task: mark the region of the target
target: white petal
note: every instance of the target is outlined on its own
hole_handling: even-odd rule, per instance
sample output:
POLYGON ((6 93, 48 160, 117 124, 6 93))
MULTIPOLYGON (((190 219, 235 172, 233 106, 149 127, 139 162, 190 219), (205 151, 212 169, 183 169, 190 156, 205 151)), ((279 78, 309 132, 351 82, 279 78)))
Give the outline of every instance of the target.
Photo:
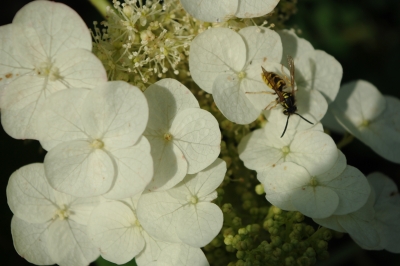
POLYGON ((38 122, 38 127, 40 130, 38 135, 42 146, 47 150, 49 150, 61 143, 77 139, 84 139, 89 137, 85 132, 81 114, 84 101, 89 91, 84 89, 68 89, 55 93, 48 98, 42 108, 38 122))
POLYGON ((34 264, 41 265, 51 265, 55 263, 55 261, 51 259, 47 251, 46 243, 47 235, 47 228, 49 225, 49 223, 30 223, 18 218, 14 216, 11 222, 11 231, 13 239, 14 246, 18 254, 25 259, 30 262, 34 264))
POLYGON ((131 197, 142 192, 149 183, 153 175, 153 169, 152 158, 150 154, 150 145, 146 138, 141 137, 137 143, 133 146, 112 151, 113 158, 118 170, 116 179, 110 191, 103 195, 105 198, 120 199, 131 197))
MULTIPOLYGON (((222 182, 224 178, 225 174, 227 170, 225 161, 221 159, 217 158, 212 164, 205 169, 198 173, 194 175, 187 175, 183 181, 181 185, 190 191, 192 195, 196 195, 200 199, 206 196, 216 190, 222 182)), ((174 193, 174 189, 172 189, 171 191, 172 195, 174 193)))
POLYGON ((137 265, 156 266, 158 266, 158 259, 162 250, 171 245, 175 245, 173 243, 161 241, 156 239, 151 236, 145 231, 143 229, 142 234, 146 244, 144 248, 141 253, 137 256, 135 258, 137 265))
MULTIPOLYGON (((358 127, 362 124, 363 120, 367 120, 372 121, 380 116, 384 112, 386 105, 385 99, 377 89, 370 83, 362 80, 358 80, 346 84, 342 86, 332 107, 332 110, 337 119, 347 128, 351 126, 354 127, 358 127), (349 121, 341 121, 345 119, 349 121)), ((350 130, 354 134, 353 132, 354 130, 350 130)))
POLYGON ((188 205, 179 209, 174 217, 174 222, 178 236, 185 243, 194 247, 202 247, 208 244, 218 234, 222 227, 223 217, 221 209, 215 204, 207 202, 200 202, 194 205, 188 205))
POLYGON ((132 209, 123 203, 116 201, 111 202, 105 202, 98 206, 92 213, 88 226, 88 233, 94 245, 99 248, 102 257, 109 261, 118 264, 123 264, 128 262, 141 252, 145 245, 145 241, 140 232, 140 228, 135 225, 137 219, 132 209))
POLYGON ((340 199, 338 207, 335 211, 334 215, 341 215, 356 211, 362 207, 366 203, 371 191, 368 182, 365 177, 358 169, 351 166, 347 166, 345 170, 336 178, 325 185, 336 191, 340 199))
POLYGON ((172 135, 172 141, 180 148, 188 162, 188 173, 190 174, 197 173, 211 164, 218 156, 220 152, 221 134, 218 123, 214 116, 204 110, 197 108, 190 108, 182 111, 176 116, 172 124, 170 131, 172 135))
POLYGON ((199 1, 181 0, 181 3, 184 9, 191 15, 197 19, 208 22, 222 22, 226 20, 234 15, 237 9, 238 5, 238 0, 223 0, 219 1, 207 0, 199 1))
POLYGON ((280 0, 239 0, 239 4, 237 12, 236 12, 235 16, 239 18, 248 18, 259 17, 267 14, 271 12, 275 8, 279 1, 280 0))
POLYGON ((283 138, 279 138, 281 133, 279 129, 272 123, 267 123, 263 129, 258 129, 245 136, 241 141, 238 147, 239 157, 244 163, 247 168, 258 171, 271 166, 278 163, 283 157, 282 147, 283 147, 289 144, 289 140, 294 136, 288 132, 283 138))
POLYGON ((83 48, 89 50, 91 50, 92 45, 90 33, 85 23, 73 9, 61 3, 50 2, 46 1, 36 1, 28 4, 18 11, 13 20, 13 24, 22 24, 28 27, 33 27, 38 37, 42 40, 41 43, 44 50, 50 53, 47 55, 52 55, 57 52, 61 52, 73 48, 83 48))
POLYGON ((165 241, 179 243, 181 242, 177 235, 173 221, 174 221, 174 215, 178 209, 182 207, 182 204, 176 199, 172 197, 166 192, 148 192, 141 195, 139 200, 137 210, 137 216, 143 228, 152 236, 165 241))
POLYGON ((298 87, 309 89, 319 90, 324 96, 329 103, 334 101, 339 90, 340 84, 342 78, 343 72, 342 66, 340 64, 335 58, 323 51, 319 50, 315 50, 302 54, 295 60, 296 74, 296 83, 298 87))
POLYGON ((256 26, 252 26, 241 29, 238 33, 242 36, 247 48, 246 64, 255 64, 255 62, 275 62, 279 63, 281 61, 283 48, 282 47, 282 43, 278 34, 274 31, 267 28, 259 29, 261 28, 256 26))
POLYGON ((69 194, 79 197, 89 197, 103 194, 109 190, 113 183, 116 172, 115 172, 112 160, 106 152, 100 149, 93 149, 87 141, 83 141, 75 140, 76 141, 65 142, 57 146, 48 152, 44 160, 45 169, 47 178, 51 186, 57 190, 69 194))
POLYGON ((179 147, 170 141, 168 142, 163 138, 152 136, 147 136, 151 145, 151 151, 152 157, 154 161, 154 174, 152 179, 148 186, 148 189, 153 191, 160 190, 165 190, 170 188, 174 186, 178 183, 184 178, 187 173, 188 163, 183 153, 179 147))
MULTIPOLYGON (((15 42, 13 37, 16 33, 14 32, 21 30, 20 27, 16 27, 15 25, 9 24, 0 27, 0 85, 3 86, 8 84, 16 78, 32 71, 32 65, 30 69, 26 67, 30 64, 29 60, 20 54, 16 46, 21 45, 17 42, 15 42)), ((1 88, 0 90, 0 97, 1 95, 1 88)))
POLYGON ((48 252, 54 261, 58 264, 68 266, 84 266, 95 260, 99 255, 99 251, 92 243, 89 237, 86 233, 86 226, 81 225, 69 220, 59 220, 57 219, 49 226, 47 234, 47 246, 48 252))
POLYGON ((86 132, 94 139, 101 139, 104 143, 105 149, 110 150, 114 148, 124 148, 135 144, 138 139, 142 134, 146 126, 148 119, 148 108, 147 101, 140 89, 125 82, 121 81, 112 81, 105 84, 90 92, 85 101, 82 116, 86 132))
MULTIPOLYGON (((184 266, 188 265, 195 266, 205 266, 209 265, 206 257, 201 249, 199 248, 192 247, 188 245, 182 244, 171 244, 163 249, 157 261, 157 266, 168 266, 172 265, 177 266, 184 266)), ((141 266, 142 264, 137 263, 141 266)))
POLYGON ((46 179, 43 164, 35 163, 23 167, 14 172, 10 177, 7 188, 7 202, 12 212, 19 218, 32 223, 43 223, 51 220, 56 210, 54 199, 53 190, 49 185, 46 179))
POLYGON ((260 114, 261 110, 254 105, 250 98, 246 92, 255 92, 247 87, 244 88, 242 80, 235 74, 220 74, 215 80, 213 87, 213 94, 214 100, 217 106, 221 111, 224 116, 231 121, 240 124, 248 124, 256 120, 260 114))
MULTIPOLYGON (((281 39, 283 47, 283 55, 288 55, 295 59, 305 53, 309 51, 313 51, 314 49, 310 42, 302 38, 300 38, 296 35, 294 31, 290 30, 280 30, 276 32, 279 34, 279 35, 281 39)), ((282 58, 282 62, 281 63, 287 67, 287 60, 286 58, 282 58)))
POLYGON ((198 101, 190 91, 182 84, 176 80, 167 78, 169 79, 163 79, 151 85, 145 90, 144 94, 147 100, 149 107, 149 119, 146 130, 151 128, 151 131, 160 131, 160 133, 165 134, 170 127, 175 116, 182 110, 189 108, 194 108, 199 107, 198 101))
POLYGON ((209 93, 212 93, 213 84, 215 80, 220 74, 237 72, 241 71, 246 61, 246 46, 241 36, 232 30, 225 28, 211 28, 200 34, 192 41, 190 49, 189 65, 192 78, 199 86, 202 89, 209 93))
POLYGON ((338 122, 332 112, 332 105, 329 105, 328 110, 325 115, 321 121, 322 124, 328 129, 339 134, 343 135, 347 132, 338 122))
POLYGON ((315 176, 323 173, 327 171, 336 163, 338 156, 338 151, 336 145, 330 136, 322 132, 318 131, 307 130, 298 132, 290 145, 290 151, 287 155, 285 159, 287 161, 291 161, 297 164, 302 166, 307 169, 311 176, 315 176))
POLYGON ((54 67, 58 68, 62 77, 62 78, 49 83, 49 86, 61 89, 66 87, 71 88, 88 88, 92 89, 106 82, 107 82, 107 74, 100 60, 92 53, 83 49, 71 49, 54 56, 54 67))
POLYGON ((325 172, 319 175, 318 176, 318 180, 319 182, 323 182, 324 184, 328 183, 340 175, 346 169, 347 165, 347 161, 345 156, 338 148, 338 155, 337 160, 333 166, 332 167, 332 168, 325 172))
POLYGON ((33 76, 27 76, 25 75, 15 80, 7 86, 6 86, 2 92, 2 96, 0 99, 2 108, 1 117, 1 122, 5 131, 14 138, 21 139, 38 139, 38 127, 37 129, 38 111, 43 104, 46 98, 46 93, 43 89, 45 83, 43 79, 33 76))
POLYGON ((314 221, 315 222, 320 225, 336 231, 346 233, 346 230, 339 224, 338 219, 339 216, 332 215, 332 216, 326 218, 320 219, 313 219, 314 221))

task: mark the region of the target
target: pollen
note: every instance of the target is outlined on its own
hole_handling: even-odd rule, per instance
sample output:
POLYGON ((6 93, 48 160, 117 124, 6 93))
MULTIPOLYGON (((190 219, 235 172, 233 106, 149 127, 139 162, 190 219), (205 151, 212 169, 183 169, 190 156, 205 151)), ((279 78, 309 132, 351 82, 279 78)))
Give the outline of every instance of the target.
POLYGON ((54 66, 50 61, 40 63, 38 66, 36 66, 35 70, 38 76, 45 78, 47 77, 50 81, 55 81, 59 79, 61 79, 59 68, 54 66))
POLYGON ((370 121, 368 120, 363 120, 360 125, 360 127, 364 128, 362 127, 368 127, 370 123, 370 121))
POLYGON ((284 156, 285 156, 290 153, 290 149, 289 146, 284 146, 281 150, 284 156))
POLYGON ((197 204, 198 202, 198 197, 194 195, 190 195, 187 197, 187 201, 191 204, 197 204))
POLYGON ((62 205, 61 208, 57 209, 53 216, 53 220, 57 219, 57 218, 61 220, 65 220, 66 219, 70 216, 70 212, 66 206, 67 205, 62 205))

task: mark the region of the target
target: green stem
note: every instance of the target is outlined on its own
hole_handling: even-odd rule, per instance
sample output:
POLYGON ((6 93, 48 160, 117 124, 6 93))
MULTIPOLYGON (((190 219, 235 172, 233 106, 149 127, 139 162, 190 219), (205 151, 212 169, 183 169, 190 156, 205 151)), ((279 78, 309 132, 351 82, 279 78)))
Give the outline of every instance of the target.
POLYGON ((106 17, 106 10, 107 6, 113 7, 112 6, 112 4, 107 0, 89 0, 89 1, 99 12, 103 17, 106 17))

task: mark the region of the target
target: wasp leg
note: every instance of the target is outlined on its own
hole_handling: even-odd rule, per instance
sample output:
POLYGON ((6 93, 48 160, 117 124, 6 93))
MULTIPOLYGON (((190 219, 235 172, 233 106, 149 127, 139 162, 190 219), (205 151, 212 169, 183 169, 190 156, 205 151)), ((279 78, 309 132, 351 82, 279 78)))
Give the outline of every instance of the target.
POLYGON ((265 110, 270 110, 276 107, 279 102, 278 103, 278 99, 274 101, 273 101, 267 105, 264 109, 265 110))

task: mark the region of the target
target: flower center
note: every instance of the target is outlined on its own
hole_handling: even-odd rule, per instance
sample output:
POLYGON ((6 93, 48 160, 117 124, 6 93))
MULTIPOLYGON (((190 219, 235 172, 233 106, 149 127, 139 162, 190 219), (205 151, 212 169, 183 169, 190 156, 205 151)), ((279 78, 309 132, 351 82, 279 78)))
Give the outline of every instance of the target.
POLYGON ((92 148, 97 149, 102 149, 104 147, 104 143, 100 140, 98 139, 96 139, 92 141, 91 146, 92 148))
POLYGON ((363 120, 360 125, 360 127, 368 127, 370 123, 370 121, 368 120, 363 120))
POLYGON ((164 140, 169 141, 171 141, 173 137, 172 134, 168 133, 165 133, 164 136, 164 140))
POLYGON ((193 195, 188 195, 187 199, 190 204, 197 204, 198 202, 198 197, 193 195))
POLYGON ((289 146, 284 146, 281 150, 284 156, 286 156, 290 151, 290 150, 289 146))
POLYGON ((242 79, 246 77, 246 73, 242 71, 237 74, 237 75, 239 79, 242 79))
POLYGON ((37 74, 42 77, 48 77, 50 81, 55 81, 61 78, 61 76, 58 68, 54 66, 53 65, 51 62, 47 61, 39 64, 35 69, 37 74))
POLYGON ((54 215, 53 214, 53 218, 54 220, 58 218, 61 220, 67 219, 70 215, 70 212, 65 205, 62 205, 62 207, 56 211, 54 215))
POLYGON ((317 177, 312 177, 310 181, 310 186, 316 187, 317 185, 318 187, 318 183, 319 184, 317 179, 315 178, 317 177))

